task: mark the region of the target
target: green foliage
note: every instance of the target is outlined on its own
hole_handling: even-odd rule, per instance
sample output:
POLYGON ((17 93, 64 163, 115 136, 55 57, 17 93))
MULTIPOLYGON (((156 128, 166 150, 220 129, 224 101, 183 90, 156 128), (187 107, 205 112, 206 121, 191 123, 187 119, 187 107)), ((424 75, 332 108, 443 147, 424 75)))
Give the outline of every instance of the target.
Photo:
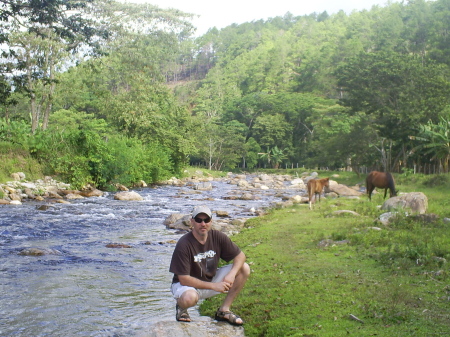
POLYGON ((18 121, 10 120, 8 121, 4 118, 0 118, 0 141, 4 141, 9 142, 23 146, 25 146, 30 135, 31 131, 30 125, 23 121, 18 121))
POLYGON ((143 144, 139 139, 106 133, 108 126, 103 120, 93 118, 92 115, 76 113, 72 111, 59 111, 49 130, 45 132, 38 132, 30 141, 30 150, 34 157, 46 165, 47 173, 56 175, 63 181, 69 182, 76 188, 89 184, 93 184, 100 188, 105 188, 111 184, 120 183, 131 186, 141 180, 151 183, 167 178, 173 171, 173 165, 170 155, 163 147, 156 143, 150 144, 143 144))

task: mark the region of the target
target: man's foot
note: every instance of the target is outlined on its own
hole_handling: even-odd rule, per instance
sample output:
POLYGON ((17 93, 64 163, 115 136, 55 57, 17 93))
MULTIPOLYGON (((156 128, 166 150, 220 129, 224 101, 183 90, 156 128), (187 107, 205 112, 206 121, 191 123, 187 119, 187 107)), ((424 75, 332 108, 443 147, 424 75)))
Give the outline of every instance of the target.
POLYGON ((182 322, 191 322, 190 316, 189 315, 187 309, 183 309, 178 306, 178 303, 176 306, 176 320, 182 322))
POLYGON ((244 324, 242 318, 235 314, 231 311, 223 311, 217 310, 216 314, 215 315, 215 319, 218 321, 225 321, 231 324, 236 326, 240 326, 244 324))

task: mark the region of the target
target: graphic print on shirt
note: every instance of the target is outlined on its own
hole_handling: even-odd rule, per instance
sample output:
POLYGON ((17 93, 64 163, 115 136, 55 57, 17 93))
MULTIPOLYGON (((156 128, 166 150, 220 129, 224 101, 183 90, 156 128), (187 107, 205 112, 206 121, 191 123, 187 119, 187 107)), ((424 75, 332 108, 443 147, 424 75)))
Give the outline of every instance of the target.
POLYGON ((216 254, 216 252, 212 250, 203 253, 199 253, 195 256, 194 257, 194 262, 198 262, 203 273, 202 262, 203 260, 207 260, 205 261, 206 269, 206 274, 210 274, 213 273, 214 275, 215 271, 214 257, 216 254))

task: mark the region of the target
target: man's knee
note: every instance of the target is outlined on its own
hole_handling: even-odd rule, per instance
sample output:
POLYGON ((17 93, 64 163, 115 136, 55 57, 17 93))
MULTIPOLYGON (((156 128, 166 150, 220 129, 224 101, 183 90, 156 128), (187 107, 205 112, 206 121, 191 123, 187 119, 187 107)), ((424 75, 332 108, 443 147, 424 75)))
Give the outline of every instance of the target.
POLYGON ((249 265, 246 263, 244 263, 240 271, 240 274, 246 278, 248 278, 251 272, 249 265))
POLYGON ((184 308, 186 308, 191 307, 196 305, 199 299, 199 297, 197 291, 193 290, 187 290, 182 294, 178 300, 179 305, 184 308))

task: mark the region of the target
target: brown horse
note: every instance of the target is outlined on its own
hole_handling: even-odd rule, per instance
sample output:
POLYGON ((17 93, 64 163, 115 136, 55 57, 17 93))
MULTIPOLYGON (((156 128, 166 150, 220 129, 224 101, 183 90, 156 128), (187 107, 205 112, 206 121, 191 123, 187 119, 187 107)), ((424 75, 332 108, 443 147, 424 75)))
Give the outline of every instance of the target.
POLYGON ((386 198, 387 191, 388 187, 390 191, 390 197, 396 196, 397 192, 395 189, 395 183, 392 174, 388 172, 371 171, 366 178, 366 190, 370 201, 371 199, 371 195, 373 191, 376 187, 385 189, 384 198, 386 198))
POLYGON ((315 200, 317 200, 316 194, 317 195, 319 196, 319 203, 320 201, 320 196, 324 187, 329 187, 329 178, 325 178, 321 179, 312 179, 308 181, 307 186, 309 202, 309 208, 312 209, 312 199, 314 195, 315 200))

